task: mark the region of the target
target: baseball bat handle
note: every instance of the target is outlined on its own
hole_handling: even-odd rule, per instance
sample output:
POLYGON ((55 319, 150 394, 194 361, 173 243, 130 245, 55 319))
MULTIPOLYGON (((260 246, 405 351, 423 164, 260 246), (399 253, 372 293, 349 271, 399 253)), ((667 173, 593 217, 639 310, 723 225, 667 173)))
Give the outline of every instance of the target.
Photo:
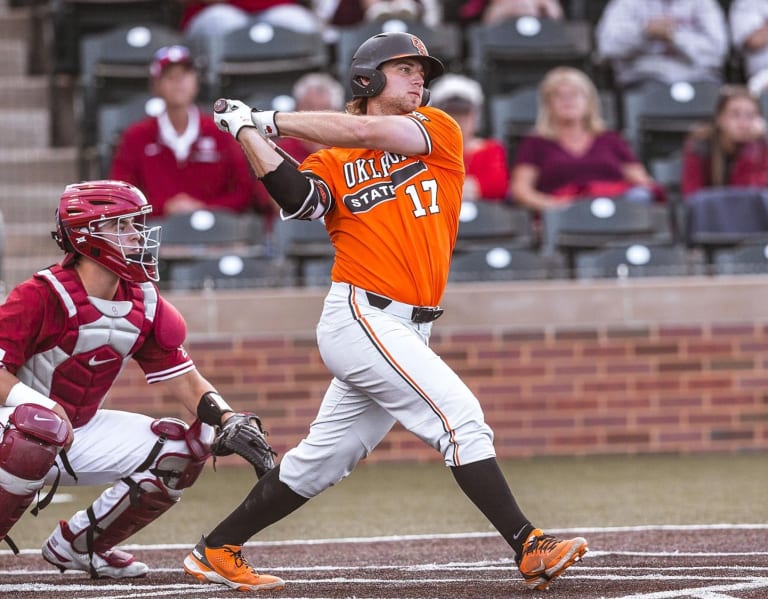
MULTIPOLYGON (((298 167, 300 163, 297 160, 281 147, 268 138, 265 138, 269 144, 278 154, 295 167, 298 167)), ((223 113, 227 111, 229 107, 227 100, 223 98, 219 98, 214 102, 213 109, 215 113, 223 113)))

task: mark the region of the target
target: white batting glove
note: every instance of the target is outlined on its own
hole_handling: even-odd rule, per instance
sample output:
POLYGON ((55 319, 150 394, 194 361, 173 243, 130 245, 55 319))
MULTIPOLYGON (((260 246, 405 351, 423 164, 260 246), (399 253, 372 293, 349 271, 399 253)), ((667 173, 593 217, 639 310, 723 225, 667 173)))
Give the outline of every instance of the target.
POLYGON ((224 99, 218 99, 214 105, 214 119, 218 128, 223 131, 228 132, 236 139, 240 130, 244 127, 253 127, 257 126, 251 118, 251 107, 238 100, 224 99))
POLYGON ((275 121, 275 116, 278 111, 270 110, 266 111, 253 108, 251 114, 251 118, 253 123, 264 137, 270 138, 279 136, 279 131, 275 121))

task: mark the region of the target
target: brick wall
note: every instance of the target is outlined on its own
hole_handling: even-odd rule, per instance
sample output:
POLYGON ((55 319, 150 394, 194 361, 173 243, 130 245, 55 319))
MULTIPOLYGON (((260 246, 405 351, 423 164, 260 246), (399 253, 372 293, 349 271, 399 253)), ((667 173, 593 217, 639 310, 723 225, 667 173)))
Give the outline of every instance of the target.
MULTIPOLYGON (((572 302, 566 315, 556 310, 564 289, 515 287, 467 289, 447 296, 445 305, 467 306, 488 301, 487 324, 467 324, 456 318, 437 321, 431 345, 460 375, 480 399, 495 434, 497 451, 501 457, 544 455, 768 450, 768 322, 748 312, 713 311, 712 323, 685 317, 702 313, 695 303, 703 290, 692 287, 690 295, 678 289, 679 315, 671 304, 658 302, 657 322, 640 322, 632 314, 618 318, 594 313, 594 303, 585 302, 578 313, 572 302), (505 322, 491 308, 501 300, 532 292, 539 299, 537 310, 528 310, 527 324, 505 322)), ((210 321, 213 311, 232 314, 232 305, 250 306, 251 329, 234 324, 231 331, 191 331, 187 346, 198 366, 235 408, 257 411, 268 426, 274 446, 282 454, 302 438, 330 379, 315 346, 314 330, 289 318, 296 305, 270 296, 216 295, 171 297, 190 322, 210 321), (290 307, 283 323, 285 333, 257 331, 281 327, 267 301, 290 307), (259 314, 269 314, 271 325, 259 326, 259 314)), ((138 367, 129 366, 109 398, 109 407, 138 410, 153 415, 183 415, 174 399, 163 395, 157 386, 147 387, 138 367)), ((435 452, 397 426, 369 459, 382 460, 437 459, 435 452)), ((707 303, 719 294, 732 305, 734 288, 707 283, 707 303)), ((314 323, 324 293, 302 295, 314 323)), ((587 297, 598 293, 601 303, 611 300, 604 296, 627 290, 598 284, 587 297)), ((634 299, 647 292, 663 297, 662 290, 639 282, 634 299)), ((762 279, 755 287, 743 287, 739 292, 765 298, 762 279)))

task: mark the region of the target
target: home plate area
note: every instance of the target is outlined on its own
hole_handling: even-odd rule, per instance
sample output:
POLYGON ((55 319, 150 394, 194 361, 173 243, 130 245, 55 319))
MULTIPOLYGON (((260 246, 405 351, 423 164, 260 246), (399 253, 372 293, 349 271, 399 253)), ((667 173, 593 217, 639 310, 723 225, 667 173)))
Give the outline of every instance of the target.
MULTIPOLYGON (((704 599, 765 599, 768 595, 768 524, 752 525, 717 525, 624 527, 548 531, 560 536, 586 536, 591 551, 545 592, 525 589, 505 543, 496 534, 482 533, 284 541, 246 544, 243 552, 257 569, 285 578, 285 589, 257 594, 261 597, 272 596, 282 599, 448 599, 497 599, 546 597, 552 599, 664 599, 681 598, 704 599)), ((157 597, 218 598, 247 596, 219 585, 201 584, 183 573, 180 562, 192 546, 173 545, 153 546, 125 545, 127 549, 151 567, 147 578, 128 580, 90 580, 85 573, 61 573, 44 562, 37 551, 25 550, 15 557, 10 551, 0 551, 0 596, 19 598, 64 598, 111 599, 157 597)))

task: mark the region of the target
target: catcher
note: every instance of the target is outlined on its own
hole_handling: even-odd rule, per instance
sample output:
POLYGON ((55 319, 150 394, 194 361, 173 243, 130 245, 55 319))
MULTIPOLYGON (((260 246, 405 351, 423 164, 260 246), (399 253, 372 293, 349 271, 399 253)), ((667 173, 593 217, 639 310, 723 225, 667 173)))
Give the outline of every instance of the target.
POLYGON ((16 548, 7 534, 46 483, 52 489, 37 507, 44 507, 57 485, 111 485, 91 504, 58 524, 43 544, 42 557, 57 568, 84 571, 94 577, 129 578, 146 575, 149 567, 116 546, 166 512, 197 479, 212 448, 218 454, 243 453, 261 475, 273 466, 273 454, 263 437, 258 417, 234 413, 197 369, 183 346, 187 326, 178 311, 159 295, 156 285, 159 227, 145 226, 151 207, 139 189, 121 181, 92 181, 68 186, 59 200, 54 238, 65 253, 62 262, 44 269, 12 290, 0 311, 0 537, 16 548), (200 416, 191 426, 176 418, 154 418, 124 411, 101 409, 106 395, 129 359, 135 359, 144 372, 147 382, 160 384, 192 413, 200 416))

